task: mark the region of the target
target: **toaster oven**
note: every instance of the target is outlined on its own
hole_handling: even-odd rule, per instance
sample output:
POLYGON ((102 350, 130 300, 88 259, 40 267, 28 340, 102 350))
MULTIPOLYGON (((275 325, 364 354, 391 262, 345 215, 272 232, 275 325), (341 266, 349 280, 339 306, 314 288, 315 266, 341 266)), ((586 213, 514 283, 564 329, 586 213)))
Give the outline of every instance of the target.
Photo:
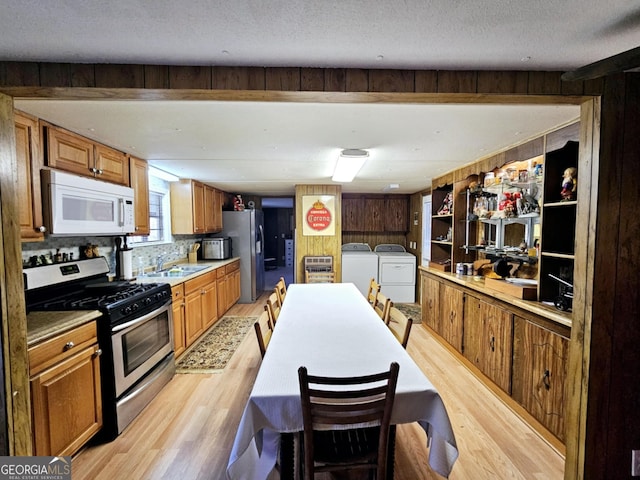
POLYGON ((231 258, 231 239, 228 237, 217 238, 203 239, 201 247, 202 255, 202 259, 209 260, 221 260, 231 258))

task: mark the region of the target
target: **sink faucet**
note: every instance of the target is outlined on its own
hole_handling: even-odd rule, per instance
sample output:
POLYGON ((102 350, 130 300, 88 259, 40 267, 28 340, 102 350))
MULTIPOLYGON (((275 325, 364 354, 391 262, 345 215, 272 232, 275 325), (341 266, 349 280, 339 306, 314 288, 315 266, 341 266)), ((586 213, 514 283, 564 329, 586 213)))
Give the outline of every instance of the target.
POLYGON ((166 253, 162 253, 157 256, 156 263, 156 271, 160 271, 163 270, 166 253))

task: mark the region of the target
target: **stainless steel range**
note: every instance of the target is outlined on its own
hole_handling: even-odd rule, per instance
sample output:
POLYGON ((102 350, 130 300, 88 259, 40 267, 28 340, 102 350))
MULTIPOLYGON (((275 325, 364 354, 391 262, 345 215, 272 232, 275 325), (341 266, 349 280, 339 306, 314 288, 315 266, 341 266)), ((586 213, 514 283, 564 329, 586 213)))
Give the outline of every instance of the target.
POLYGON ((124 429, 171 379, 175 372, 173 345, 173 328, 170 285, 166 283, 154 283, 138 284, 126 282, 109 282, 107 275, 109 267, 104 257, 40 266, 24 269, 27 311, 99 310, 103 314, 98 320, 98 340, 103 353, 101 361, 101 381, 103 404, 103 439, 112 440, 124 429))

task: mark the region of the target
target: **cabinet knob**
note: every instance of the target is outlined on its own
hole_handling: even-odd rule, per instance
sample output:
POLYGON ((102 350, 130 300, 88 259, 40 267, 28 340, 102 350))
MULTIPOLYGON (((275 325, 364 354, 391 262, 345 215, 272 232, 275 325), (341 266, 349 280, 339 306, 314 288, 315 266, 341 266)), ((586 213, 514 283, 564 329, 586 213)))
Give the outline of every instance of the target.
POLYGON ((103 174, 103 170, 101 169, 97 169, 97 173, 99 174, 103 174))
POLYGON ((38 226, 40 227, 36 227, 35 230, 40 233, 45 233, 46 231, 46 227, 44 226, 38 226))
POLYGON ((74 342, 70 341, 71 342, 67 342, 64 346, 63 351, 67 351, 71 349, 75 346, 74 342))
POLYGON ((103 352, 102 349, 98 348, 94 353, 94 357, 98 357, 102 355, 103 352))

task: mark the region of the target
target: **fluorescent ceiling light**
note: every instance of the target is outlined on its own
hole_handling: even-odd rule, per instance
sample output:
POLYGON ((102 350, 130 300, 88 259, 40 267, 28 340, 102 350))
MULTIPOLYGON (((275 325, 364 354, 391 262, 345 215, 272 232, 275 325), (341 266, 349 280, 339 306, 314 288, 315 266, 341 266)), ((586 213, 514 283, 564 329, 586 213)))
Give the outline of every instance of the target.
POLYGON ((383 188, 384 193, 385 192, 393 190, 398 189, 399 189, 399 184, 395 183, 391 183, 387 185, 383 188))
POLYGON ((351 182, 364 164, 369 154, 367 151, 358 149, 346 149, 341 152, 338 158, 332 179, 334 182, 351 182))
POLYGON ((149 175, 152 176, 162 179, 169 182, 178 181, 179 177, 177 176, 149 165, 148 169, 149 175))

